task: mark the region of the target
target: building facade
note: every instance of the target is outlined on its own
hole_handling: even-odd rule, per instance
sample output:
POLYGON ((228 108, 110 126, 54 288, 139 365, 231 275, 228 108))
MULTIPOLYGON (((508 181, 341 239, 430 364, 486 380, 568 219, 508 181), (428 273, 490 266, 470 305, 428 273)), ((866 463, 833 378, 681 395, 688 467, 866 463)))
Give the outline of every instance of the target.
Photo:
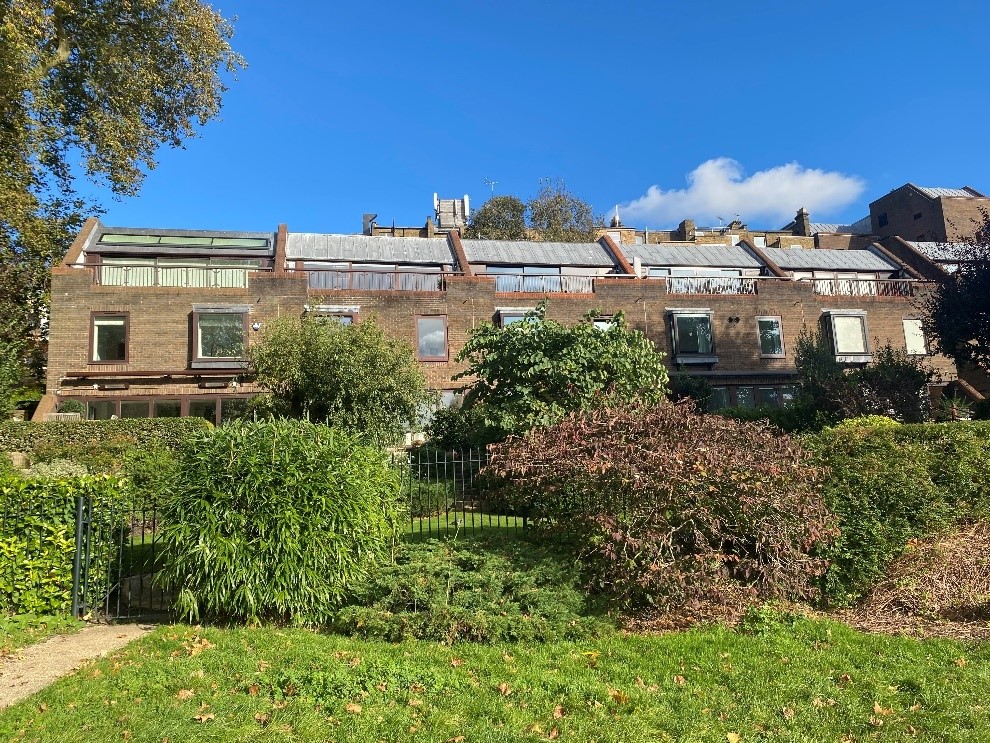
MULTIPOLYGON (((41 420, 67 399, 82 401, 90 418, 198 415, 217 422, 237 414, 258 389, 247 363, 247 350, 268 322, 282 315, 316 314, 350 324, 375 319, 387 332, 412 344, 430 385, 450 403, 463 383, 452 380, 465 367, 455 359, 472 329, 482 323, 509 324, 546 299, 548 317, 572 324, 593 310, 605 318, 620 313, 665 352, 670 370, 706 377, 714 389, 713 405, 785 405, 794 393, 794 348, 804 328, 824 331, 839 362, 852 365, 868 364, 878 346, 887 343, 929 360, 947 382, 956 377, 952 361, 928 354, 918 307, 932 283, 931 266, 913 266, 910 254, 856 232, 826 248, 812 230, 800 212, 795 226, 776 231, 752 231, 740 224, 702 230, 687 221, 674 231, 645 233, 614 225, 596 242, 573 244, 462 239, 456 226, 414 233, 384 233, 372 223, 363 235, 293 233, 284 225, 271 233, 185 231, 110 227, 89 219, 62 263, 53 270, 47 393, 34 417, 41 420)), ((467 219, 467 202, 444 217, 450 225, 467 219)))

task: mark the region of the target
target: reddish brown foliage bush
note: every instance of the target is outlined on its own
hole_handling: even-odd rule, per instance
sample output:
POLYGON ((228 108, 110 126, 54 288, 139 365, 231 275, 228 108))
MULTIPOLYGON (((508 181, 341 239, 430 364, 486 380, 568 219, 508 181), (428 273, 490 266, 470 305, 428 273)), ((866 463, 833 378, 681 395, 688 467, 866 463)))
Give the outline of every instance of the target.
POLYGON ((604 406, 494 446, 488 471, 504 482, 513 507, 533 518, 534 528, 573 545, 585 561, 589 585, 627 607, 651 605, 666 609, 716 601, 738 601, 741 587, 754 598, 812 598, 815 579, 827 565, 811 554, 816 544, 835 535, 834 519, 817 492, 822 473, 795 441, 763 424, 698 414, 691 403, 615 407, 604 406))

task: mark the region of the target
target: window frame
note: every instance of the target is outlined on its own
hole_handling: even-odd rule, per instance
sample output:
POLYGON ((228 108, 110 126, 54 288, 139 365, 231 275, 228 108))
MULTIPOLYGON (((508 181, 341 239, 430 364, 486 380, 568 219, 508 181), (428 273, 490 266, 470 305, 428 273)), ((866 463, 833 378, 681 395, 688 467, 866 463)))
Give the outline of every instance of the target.
POLYGON ((708 308, 667 308, 673 355, 673 360, 678 364, 713 364, 718 363, 717 347, 715 339, 713 317, 713 312, 708 308), (677 321, 678 317, 707 317, 711 338, 711 351, 707 353, 700 353, 682 352, 677 321))
POLYGON ((92 311, 90 316, 88 364, 97 365, 129 364, 130 348, 130 311, 92 311), (95 360, 96 324, 96 319, 100 317, 124 317, 124 349, 123 360, 95 360))
POLYGON ((449 361, 449 326, 447 314, 416 314, 414 317, 416 358, 418 361, 437 362, 445 362, 449 361), (420 354, 420 320, 427 319, 434 319, 437 318, 442 318, 443 322, 444 336, 444 352, 442 356, 425 356, 420 354))
POLYGON ((755 316, 758 346, 760 354, 760 358, 775 359, 781 359, 786 358, 786 347, 784 341, 781 316, 755 316), (780 353, 764 353, 760 328, 760 321, 775 321, 777 326, 780 342, 780 353))
POLYGON ((497 327, 503 329, 514 323, 506 323, 506 318, 513 318, 513 322, 524 320, 526 315, 535 312, 536 307, 496 307, 496 313, 497 327))
POLYGON ((244 369, 249 361, 247 356, 250 307, 246 305, 212 305, 210 306, 194 306, 191 315, 190 340, 190 368, 229 369, 244 369), (204 315, 215 315, 217 314, 241 315, 243 340, 241 355, 236 357, 217 357, 209 356, 205 357, 199 355, 201 341, 199 326, 199 320, 204 315))
POLYGON ((828 325, 829 337, 835 359, 840 363, 869 363, 873 357, 872 347, 870 343, 867 314, 864 310, 847 310, 831 309, 826 312, 828 325), (840 351, 837 345, 838 339, 835 324, 836 318, 849 318, 852 317, 859 318, 861 323, 864 351, 851 353, 840 351))
POLYGON ((902 318, 902 331, 904 335, 906 353, 910 356, 929 356, 931 353, 928 338, 924 330, 923 320, 920 318, 902 318), (913 323, 918 323, 922 344, 924 350, 921 352, 912 351, 908 344, 908 336, 906 326, 908 322, 913 323))

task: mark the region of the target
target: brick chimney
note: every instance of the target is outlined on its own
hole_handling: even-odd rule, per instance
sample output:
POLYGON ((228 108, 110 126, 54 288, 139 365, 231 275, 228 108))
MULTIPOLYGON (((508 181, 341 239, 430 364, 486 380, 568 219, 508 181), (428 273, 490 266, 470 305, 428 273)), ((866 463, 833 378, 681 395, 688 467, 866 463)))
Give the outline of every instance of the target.
POLYGON ((792 230, 792 234, 796 236, 804 236, 808 237, 812 236, 811 229, 811 225, 809 212, 803 207, 797 211, 792 230))
POLYGON ((695 240, 696 234, 696 225, 694 220, 686 219, 679 224, 677 231, 678 238, 682 241, 691 241, 695 240))

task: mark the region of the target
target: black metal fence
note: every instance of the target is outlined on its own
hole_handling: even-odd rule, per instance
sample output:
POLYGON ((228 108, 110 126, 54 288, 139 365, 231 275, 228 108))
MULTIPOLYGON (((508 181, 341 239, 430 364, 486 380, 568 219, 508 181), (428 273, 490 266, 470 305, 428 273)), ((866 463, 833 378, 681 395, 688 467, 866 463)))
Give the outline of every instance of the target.
POLYGON ((161 537, 157 503, 150 500, 111 505, 95 503, 90 498, 79 497, 76 508, 76 546, 73 573, 73 615, 78 617, 127 619, 170 612, 175 597, 164 590, 155 577, 161 566, 161 537))
POLYGON ((414 537, 442 536, 457 532, 477 532, 496 529, 509 530, 521 530, 527 527, 526 519, 515 514, 510 507, 489 484, 480 472, 487 463, 487 451, 480 449, 444 451, 432 449, 396 453, 393 462, 398 467, 402 480, 402 497, 409 507, 408 534, 414 537))

